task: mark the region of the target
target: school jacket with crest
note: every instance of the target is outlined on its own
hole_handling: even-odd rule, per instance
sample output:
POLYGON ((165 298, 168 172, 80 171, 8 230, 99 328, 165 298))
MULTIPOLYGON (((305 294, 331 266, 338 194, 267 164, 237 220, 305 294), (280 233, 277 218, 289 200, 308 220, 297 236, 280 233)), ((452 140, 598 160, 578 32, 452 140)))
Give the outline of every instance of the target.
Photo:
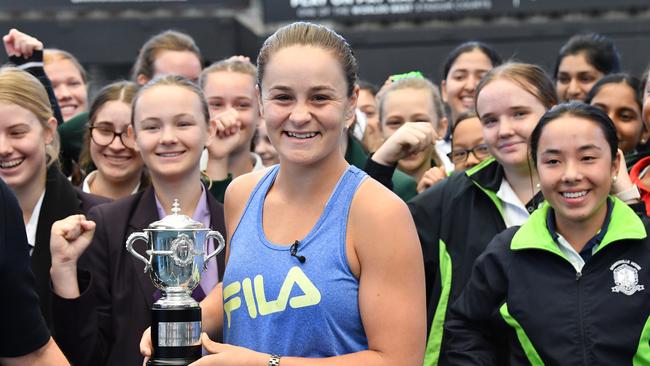
POLYGON ((477 260, 467 285, 458 299, 452 306, 445 326, 448 336, 445 357, 451 365, 502 365, 496 359, 505 360, 511 365, 650 365, 650 239, 647 234, 650 224, 647 218, 642 219, 622 201, 614 198, 611 219, 606 233, 593 255, 579 273, 563 254, 549 232, 546 222, 549 206, 545 204, 534 212, 524 226, 510 228, 495 237, 486 250, 477 260), (498 333, 507 337, 507 348, 493 345, 493 335, 498 333))

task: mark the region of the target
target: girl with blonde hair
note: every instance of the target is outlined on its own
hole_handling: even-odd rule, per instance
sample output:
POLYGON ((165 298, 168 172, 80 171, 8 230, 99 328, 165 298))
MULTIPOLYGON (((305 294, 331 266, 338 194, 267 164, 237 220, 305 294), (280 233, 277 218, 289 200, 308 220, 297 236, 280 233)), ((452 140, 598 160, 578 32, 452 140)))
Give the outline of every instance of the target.
POLYGON ((59 142, 56 130, 56 123, 46 91, 36 78, 23 71, 13 68, 3 68, 0 72, 0 160, 0 176, 12 189, 16 195, 21 207, 32 259, 32 269, 36 277, 37 293, 39 294, 43 315, 51 326, 52 312, 50 302, 50 229, 53 222, 73 214, 85 213, 93 206, 106 200, 83 193, 74 187, 59 170, 57 159, 59 151, 59 142))
MULTIPOLYGON (((212 142, 215 131, 214 122, 210 121, 207 104, 200 89, 191 81, 176 75, 167 75, 152 80, 140 89, 133 98, 129 135, 135 142, 134 149, 138 151, 149 173, 152 185, 134 194, 94 209, 85 217, 77 215, 55 223, 51 242, 53 255, 52 263, 53 287, 58 314, 66 314, 56 319, 56 332, 65 335, 60 338, 60 347, 75 365, 142 365, 142 357, 138 351, 138 342, 142 333, 151 321, 151 307, 159 294, 147 273, 143 273, 143 265, 124 249, 124 244, 131 233, 144 230, 152 223, 170 214, 174 199, 178 199, 182 213, 217 231, 224 232, 223 206, 212 197, 201 180, 199 161, 203 149, 212 142)), ((197 301, 202 300, 222 278, 225 266, 223 253, 214 261, 206 263, 208 267, 193 295, 197 301)), ((212 252, 215 245, 211 243, 207 252, 212 252)))

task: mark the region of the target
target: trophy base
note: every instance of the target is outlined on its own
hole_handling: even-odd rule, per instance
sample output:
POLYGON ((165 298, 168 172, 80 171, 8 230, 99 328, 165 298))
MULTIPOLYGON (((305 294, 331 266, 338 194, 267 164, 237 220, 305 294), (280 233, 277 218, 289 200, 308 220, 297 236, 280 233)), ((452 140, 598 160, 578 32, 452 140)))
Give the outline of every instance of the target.
POLYGON ((147 366, 186 366, 198 360, 202 357, 202 350, 201 346, 194 346, 190 347, 170 347, 163 350, 158 348, 158 352, 147 362, 147 366))
POLYGON ((201 329, 201 309, 197 305, 196 307, 169 309, 158 309, 154 307, 152 310, 152 334, 153 354, 152 358, 148 361, 147 365, 152 366, 185 366, 201 358, 202 354, 202 350, 200 341, 201 329))

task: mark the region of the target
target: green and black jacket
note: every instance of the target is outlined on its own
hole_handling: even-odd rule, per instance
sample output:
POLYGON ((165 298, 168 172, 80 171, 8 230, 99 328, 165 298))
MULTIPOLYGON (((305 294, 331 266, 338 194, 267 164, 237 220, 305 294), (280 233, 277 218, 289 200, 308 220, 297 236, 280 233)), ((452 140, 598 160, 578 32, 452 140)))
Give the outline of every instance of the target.
POLYGON ((650 365, 650 243, 647 234, 650 224, 647 218, 640 219, 637 213, 620 200, 613 198, 611 219, 601 242, 579 273, 560 250, 547 227, 548 203, 535 211, 523 226, 510 228, 495 237, 486 250, 477 260, 470 279, 463 293, 453 305, 446 323, 447 339, 445 359, 454 365, 650 365), (506 349, 494 344, 495 334, 506 339, 506 349))
MULTIPOLYGON (((446 336, 443 332, 443 327, 448 311, 448 305, 457 299, 469 278, 474 261, 484 250, 489 242, 506 227, 503 217, 503 204, 496 194, 504 177, 504 169, 492 158, 464 172, 454 174, 419 195, 408 203, 416 225, 424 256, 427 294, 427 309, 429 333, 424 365, 428 366, 446 363, 440 357, 441 351, 445 348, 446 336)), ((526 206, 529 212, 533 211, 544 198, 539 193, 526 206)))

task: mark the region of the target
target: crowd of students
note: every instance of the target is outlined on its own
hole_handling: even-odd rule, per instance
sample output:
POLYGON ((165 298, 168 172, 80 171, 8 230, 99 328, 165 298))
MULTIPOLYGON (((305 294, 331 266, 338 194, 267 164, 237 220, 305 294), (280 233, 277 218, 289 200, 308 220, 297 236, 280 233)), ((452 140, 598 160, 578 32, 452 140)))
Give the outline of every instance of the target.
POLYGON ((0 363, 66 364, 62 354, 73 365, 140 365, 151 355, 150 309, 158 293, 139 262, 124 250, 126 238, 170 213, 173 200, 180 200, 182 213, 225 235, 228 248, 209 264, 192 296, 201 303, 205 356, 192 365, 435 365, 650 364, 650 299, 647 291, 650 211, 650 106, 648 72, 640 79, 622 72, 614 43, 602 35, 589 34, 573 36, 560 50, 552 76, 536 65, 504 60, 491 46, 473 41, 459 45, 448 56, 438 85, 418 72, 390 75, 380 89, 357 78, 358 64, 347 41, 328 27, 300 22, 281 27, 262 44, 256 63, 237 55, 203 68, 200 51, 190 36, 170 30, 157 35, 143 44, 129 81, 117 81, 104 87, 88 102, 86 73, 74 56, 64 51, 46 49, 37 38, 14 29, 2 38, 11 64, 0 69, 0 177, 12 190, 22 211, 22 223, 8 205, 1 233, 18 245, 8 252, 31 257, 32 278, 21 272, 22 282, 10 283, 7 259, 0 258, 0 288, 9 288, 21 304, 39 299, 37 311, 25 304, 34 332, 14 329, 25 346, 0 346, 0 363))

